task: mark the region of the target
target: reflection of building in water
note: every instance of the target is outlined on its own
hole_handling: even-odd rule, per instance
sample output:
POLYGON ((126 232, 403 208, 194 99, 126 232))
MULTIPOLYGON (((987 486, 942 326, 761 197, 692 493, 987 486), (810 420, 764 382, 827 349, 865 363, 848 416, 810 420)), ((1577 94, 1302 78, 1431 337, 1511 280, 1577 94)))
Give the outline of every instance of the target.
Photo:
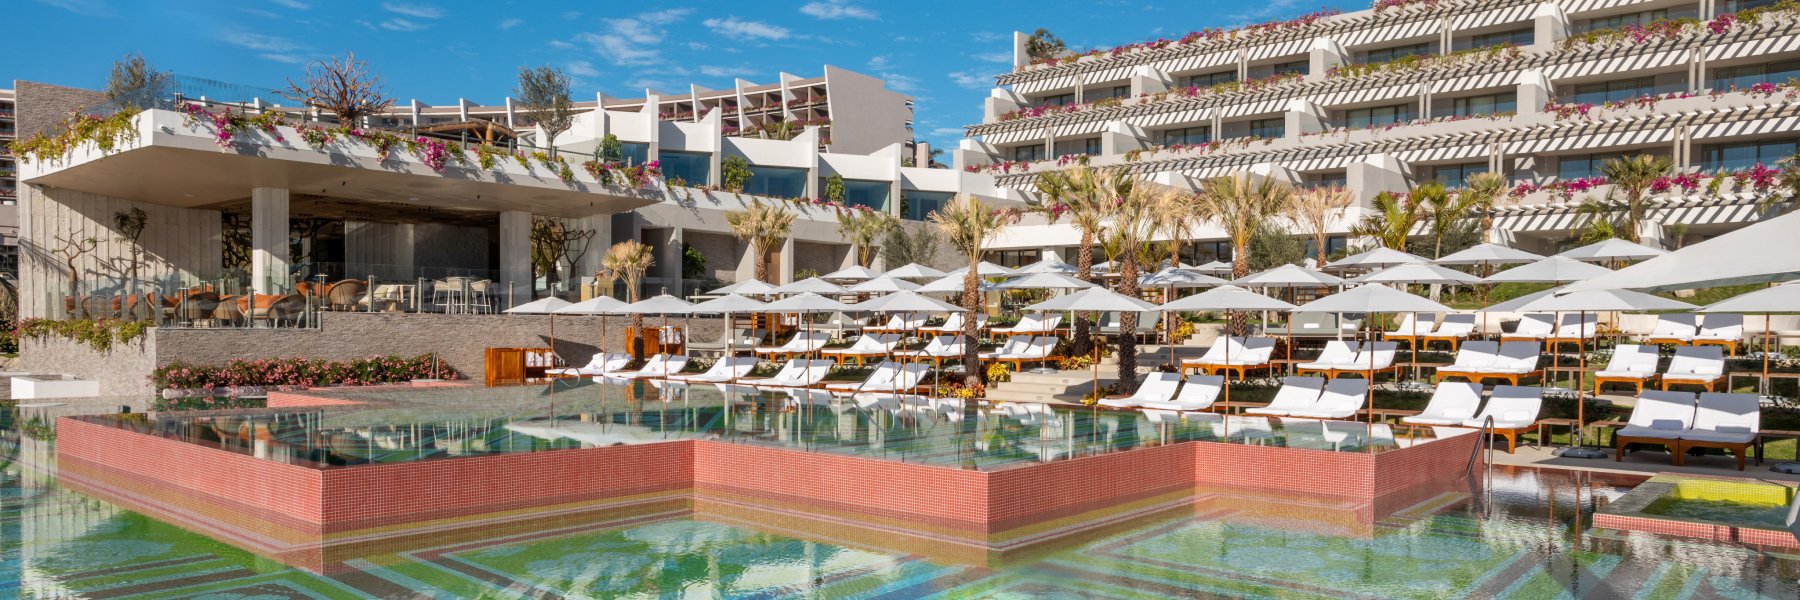
POLYGON ((118 526, 117 520, 125 511, 115 505, 64 492, 55 483, 54 442, 8 432, 9 436, 17 436, 14 466, 6 470, 6 482, 11 502, 18 512, 18 519, 0 519, 0 542, 17 545, 19 596, 49 598, 78 597, 81 593, 64 585, 61 574, 45 570, 44 564, 68 560, 70 556, 98 549, 86 547, 83 537, 118 526))

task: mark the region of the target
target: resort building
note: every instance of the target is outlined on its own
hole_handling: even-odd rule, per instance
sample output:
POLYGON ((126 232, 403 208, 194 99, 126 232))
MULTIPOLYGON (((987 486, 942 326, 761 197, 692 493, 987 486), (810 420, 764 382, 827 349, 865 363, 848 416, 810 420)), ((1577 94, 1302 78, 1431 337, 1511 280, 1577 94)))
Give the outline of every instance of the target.
POLYGON ((11 153, 10 144, 17 134, 16 118, 17 109, 13 91, 9 89, 0 89, 0 272, 16 276, 18 261, 18 236, 16 203, 18 192, 18 165, 11 153))
MULTIPOLYGON (((1320 12, 1297 19, 1033 60, 1026 51, 1027 35, 1014 34, 1014 71, 998 77, 979 124, 970 125, 953 159, 958 170, 995 174, 1001 188, 1031 198, 1037 173, 1078 163, 1122 166, 1154 181, 1190 189, 1203 179, 1245 171, 1303 186, 1348 186, 1357 200, 1331 234, 1334 249, 1356 244, 1347 233, 1380 192, 1401 193, 1432 179, 1457 189, 1471 173, 1502 172, 1514 188, 1488 234, 1494 240, 1541 253, 1566 242, 1583 222, 1575 207, 1609 193, 1598 167, 1609 158, 1646 154, 1671 158, 1678 174, 1656 184, 1643 239, 1671 247, 1715 236, 1766 216, 1757 203, 1771 192, 1770 167, 1796 152, 1794 77, 1800 76, 1800 35, 1792 10, 1770 10, 1771 1, 1399 0, 1351 13, 1320 12)), ((1078 243, 1072 226, 1037 224, 1012 228, 997 246, 999 259, 1015 265, 1078 243)), ((1196 261, 1230 256, 1222 231, 1206 227, 1192 233, 1196 261)))

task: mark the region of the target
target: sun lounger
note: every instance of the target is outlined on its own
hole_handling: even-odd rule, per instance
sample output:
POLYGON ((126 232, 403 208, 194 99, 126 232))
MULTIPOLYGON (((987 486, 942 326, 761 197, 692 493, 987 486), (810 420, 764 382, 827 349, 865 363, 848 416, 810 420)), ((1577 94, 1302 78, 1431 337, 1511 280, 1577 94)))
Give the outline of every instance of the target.
POLYGON ((624 370, 632 360, 630 355, 626 353, 605 353, 594 355, 587 364, 581 367, 571 367, 546 370, 546 376, 596 376, 605 375, 624 370))
POLYGON ((1480 406, 1482 387, 1479 383, 1463 382, 1439 382, 1429 403, 1420 414, 1402 418, 1401 423, 1411 425, 1438 426, 1452 426, 1461 425, 1468 420, 1474 418, 1480 406))
POLYGON ((646 359, 645 364, 642 368, 636 371, 617 372, 606 375, 608 377, 623 379, 633 379, 662 378, 679 373, 687 365, 688 357, 684 355, 677 355, 657 354, 646 359))
POLYGON ((1594 394, 1599 394, 1603 385, 1608 382, 1629 383, 1635 385, 1635 393, 1642 393, 1647 383, 1652 382, 1657 378, 1657 368, 1659 360, 1658 347, 1654 345, 1620 344, 1614 348, 1613 355, 1606 367, 1595 373, 1594 394))
POLYGON ((1243 353, 1244 337, 1228 336, 1219 338, 1199 357, 1182 359, 1181 364, 1183 373, 1191 369, 1198 370, 1202 363, 1217 363, 1223 361, 1228 348, 1233 356, 1243 353))
MULTIPOLYGON (((868 319, 864 317, 855 317, 842 312, 834 312, 823 324, 814 326, 810 329, 829 334, 831 338, 844 338, 849 332, 860 331, 867 325, 868 319)), ((797 323, 790 323, 790 325, 797 325, 797 323)))
POLYGON ((1421 337, 1432 332, 1435 326, 1434 321, 1436 315, 1429 315, 1424 321, 1418 318, 1421 313, 1404 313, 1394 330, 1383 332, 1381 337, 1385 340, 1406 341, 1410 347, 1416 348, 1421 337))
POLYGON ((1460 346, 1451 365, 1436 367, 1433 379, 1440 382, 1449 377, 1461 377, 1478 384, 1482 377, 1480 370, 1494 366, 1500 350, 1500 343, 1491 341, 1478 340, 1466 342, 1460 346))
MULTIPOLYGON (((951 313, 943 324, 935 326, 928 326, 920 327, 918 331, 942 334, 961 334, 967 322, 965 313, 951 313)), ((988 316, 984 313, 976 315, 977 332, 987 327, 988 316)))
POLYGON ((1541 346, 1539 342, 1531 341, 1509 341, 1501 344, 1497 353, 1489 365, 1484 367, 1479 366, 1462 369, 1438 368, 1438 377, 1460 376, 1477 383, 1490 379, 1505 379, 1511 385, 1517 385, 1522 378, 1540 374, 1537 364, 1541 356, 1541 346))
POLYGON ((962 334, 940 334, 933 338, 923 349, 915 350, 895 351, 894 356, 921 362, 928 360, 932 361, 934 366, 941 366, 941 362, 945 359, 961 359, 965 353, 965 347, 962 334))
POLYGON ((1298 449, 1323 450, 1332 450, 1332 444, 1326 439, 1324 426, 1323 422, 1316 419, 1291 417, 1278 417, 1283 429, 1286 447, 1298 449))
POLYGON ((863 382, 826 384, 825 389, 832 392, 841 393, 870 392, 903 392, 912 390, 918 387, 928 369, 926 365, 919 363, 906 364, 893 361, 884 361, 863 382))
POLYGON ((1598 315, 1594 313, 1564 313, 1561 317, 1561 323, 1556 331, 1549 335, 1546 340, 1553 351, 1563 344, 1575 344, 1578 350, 1585 348, 1588 343, 1594 340, 1597 334, 1597 325, 1598 315))
POLYGON ((998 327, 991 329, 991 333, 995 335, 1015 336, 1020 335, 1041 335, 1054 333, 1061 323, 1062 317, 1061 313, 1049 313, 1043 315, 1031 314, 1024 315, 1018 323, 1010 327, 998 327))
POLYGON ((1288 323, 1284 326, 1275 326, 1264 328, 1261 334, 1272 337, 1288 337, 1301 338, 1334 337, 1356 331, 1352 321, 1341 321, 1335 313, 1307 313, 1291 313, 1288 323))
POLYGON ((767 336, 766 330, 761 329, 737 328, 732 332, 733 337, 722 336, 715 340, 704 342, 693 342, 687 348, 690 353, 697 354, 717 354, 722 355, 729 351, 736 352, 748 352, 762 344, 767 336))
POLYGON ((1251 443, 1263 445, 1274 439, 1273 425, 1269 417, 1263 416, 1251 416, 1227 415, 1223 421, 1221 429, 1215 436, 1225 440, 1236 439, 1246 443, 1251 443))
POLYGON ((1378 427, 1385 431, 1390 443, 1392 438, 1391 428, 1386 425, 1376 425, 1351 421, 1342 421, 1328 420, 1321 423, 1324 438, 1333 451, 1343 451, 1366 448, 1378 427))
POLYGON ((704 373, 683 375, 679 374, 668 376, 668 380, 692 383, 723 383, 737 380, 746 376, 753 370, 759 361, 752 357, 728 356, 717 360, 704 373))
POLYGON ((1716 346, 1676 347, 1674 356, 1666 370, 1660 377, 1661 389, 1667 390, 1673 385, 1682 384, 1703 386, 1707 392, 1714 391, 1714 386, 1724 380, 1724 349, 1716 346))
POLYGON ((1376 341, 1378 342, 1365 343, 1355 356, 1342 367, 1333 369, 1330 374, 1333 378, 1347 374, 1360 374, 1366 379, 1373 380, 1376 374, 1383 372, 1398 372, 1399 367, 1395 362, 1398 343, 1393 341, 1376 341))
POLYGON ((1744 335, 1743 316, 1735 314, 1707 314, 1702 318, 1698 332, 1693 341, 1693 345, 1708 345, 1724 347, 1730 356, 1736 356, 1736 351, 1744 335))
POLYGON ((1344 366, 1354 358, 1361 347, 1359 343, 1337 340, 1327 342, 1321 354, 1315 360, 1294 365, 1296 375, 1304 375, 1314 373, 1329 376, 1333 370, 1344 366))
POLYGON ((765 378, 747 378, 738 380, 738 384, 764 387, 781 387, 800 388, 815 387, 828 374, 833 365, 832 361, 825 359, 794 359, 787 362, 781 370, 771 377, 765 378))
POLYGON ((1297 411, 1311 410, 1317 402, 1325 386, 1325 379, 1320 377, 1287 377, 1267 407, 1248 408, 1244 413, 1255 415, 1288 416, 1297 411))
POLYGON ((1287 414, 1292 416, 1325 419, 1345 419, 1354 417, 1366 405, 1369 389, 1369 381, 1365 379, 1336 379, 1329 382, 1313 406, 1307 409, 1291 411, 1287 414))
POLYGON ((1694 393, 1650 390, 1640 394, 1625 426, 1614 433, 1615 461, 1621 461, 1630 444, 1652 444, 1666 447, 1671 454, 1672 464, 1680 466, 1682 462, 1678 441, 1680 435, 1691 427, 1694 421, 1696 397, 1694 393))
POLYGON ((991 362, 1013 363, 1016 371, 1026 362, 1046 362, 1058 342, 1058 338, 1051 336, 1033 336, 1022 346, 1015 346, 1012 339, 997 352, 980 354, 980 361, 991 362))
POLYGON ((1760 398, 1753 394, 1718 393, 1708 392, 1699 395, 1695 419, 1689 429, 1681 433, 1678 455, 1685 455, 1689 448, 1718 448, 1730 450, 1736 458, 1738 471, 1744 471, 1747 448, 1756 441, 1760 434, 1760 398))
POLYGON ((754 352, 758 355, 767 355, 770 359, 775 360, 794 356, 811 354, 820 351, 828 341, 830 335, 821 331, 799 331, 786 343, 779 346, 764 346, 755 348, 754 352))
POLYGON ((1495 387, 1481 413, 1463 423, 1464 426, 1478 428, 1485 426, 1488 418, 1492 417, 1492 432, 1505 438, 1508 442, 1507 451, 1511 455, 1516 449, 1516 440, 1518 435, 1533 427, 1536 423, 1542 407, 1542 388, 1507 385, 1495 387))
POLYGON ((865 333, 851 346, 846 348, 830 349, 824 349, 819 353, 823 356, 831 358, 841 364, 847 359, 855 359, 859 367, 869 358, 889 357, 904 335, 897 333, 865 333))
POLYGON ((1540 313, 1523 314, 1514 331, 1509 333, 1502 333, 1500 337, 1502 342, 1511 341, 1542 341, 1554 333, 1556 328, 1552 320, 1552 315, 1540 313))
POLYGON ((1659 315, 1656 323, 1652 330, 1645 338, 1645 343, 1658 344, 1691 345, 1698 333, 1699 315, 1684 313, 1659 315))
POLYGON ((1140 404, 1141 408, 1150 409, 1184 411, 1188 412, 1210 410, 1223 390, 1224 380, 1223 376, 1195 375, 1187 378, 1177 394, 1171 399, 1163 401, 1146 401, 1140 404))
POLYGON ((893 314, 883 325, 866 327, 862 330, 865 334, 872 333, 890 333, 895 334, 915 332, 924 326, 928 319, 928 314, 916 312, 914 313, 893 314))
POLYGON ((1210 375, 1217 374, 1222 371, 1236 374, 1238 380, 1243 380, 1251 370, 1268 370, 1272 368, 1272 360, 1277 340, 1269 337, 1252 337, 1247 339, 1239 338, 1229 338, 1226 343, 1242 344, 1228 347, 1229 356, 1221 352, 1215 359, 1210 348, 1206 356, 1196 359, 1184 360, 1182 365, 1184 371, 1188 369, 1199 369, 1210 375))
POLYGON ((1427 347, 1433 342, 1445 342, 1449 343, 1451 350, 1455 351, 1463 341, 1473 334, 1476 328, 1476 315, 1472 313, 1447 314, 1433 331, 1419 337, 1422 344, 1427 347))
POLYGON ((1165 401, 1174 397, 1181 382, 1181 376, 1176 373, 1163 373, 1159 372, 1148 375, 1139 385, 1135 393, 1127 397, 1121 398, 1102 399, 1097 402, 1099 406, 1122 409, 1140 407, 1145 401, 1165 401))

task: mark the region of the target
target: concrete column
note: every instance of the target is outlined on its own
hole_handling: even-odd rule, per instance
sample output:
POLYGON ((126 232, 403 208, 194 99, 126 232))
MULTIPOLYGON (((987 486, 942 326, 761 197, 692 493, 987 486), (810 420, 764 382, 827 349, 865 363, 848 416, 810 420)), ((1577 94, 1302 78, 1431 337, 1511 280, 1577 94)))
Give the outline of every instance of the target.
POLYGON ((601 268, 603 258, 611 244, 612 215, 597 215, 576 220, 577 227, 594 230, 595 234, 590 240, 587 251, 575 263, 575 272, 569 275, 574 281, 583 282, 595 277, 601 268))
POLYGON ((1533 69, 1521 72, 1516 83, 1516 105, 1520 115, 1541 114, 1553 95, 1554 88, 1542 71, 1533 69))
POLYGON ((1566 14, 1558 2, 1543 2, 1538 4, 1533 13, 1534 41, 1531 50, 1545 50, 1553 48, 1568 35, 1570 24, 1566 14))
POLYGON ((284 292, 289 289, 292 283, 289 279, 289 190, 282 188, 267 188, 260 187, 252 189, 252 250, 251 263, 252 275, 251 286, 258 293, 270 294, 284 292))
POLYGON ((1159 69, 1148 65, 1140 65, 1134 68, 1130 80, 1130 95, 1134 98, 1142 94, 1153 94, 1168 91, 1173 82, 1171 76, 1159 69))
POLYGON ((499 238, 500 284, 495 292, 503 304, 509 291, 514 302, 529 299, 534 278, 530 258, 530 236, 532 216, 529 212, 513 210, 499 212, 499 238))
POLYGON ((1315 38, 1309 52, 1309 70, 1305 80, 1310 82, 1323 81, 1330 69, 1346 64, 1348 60, 1348 53, 1339 42, 1330 38, 1315 38))
POLYGON ((770 279, 776 280, 768 283, 779 285, 793 282, 795 242, 791 235, 785 240, 779 254, 770 279))
POLYGON ((1384 191, 1398 193, 1408 191, 1408 167, 1401 161, 1389 154, 1377 154, 1364 157, 1347 168, 1346 184, 1354 192, 1357 205, 1368 207, 1375 196, 1384 191))
POLYGON ((684 296, 682 276, 682 266, 684 229, 680 227, 674 227, 669 230, 667 241, 661 247, 656 249, 656 255, 655 260, 660 264, 665 265, 664 272, 669 274, 670 283, 666 286, 666 293, 679 298, 684 296))
POLYGON ((1285 137, 1289 139, 1298 139, 1301 135, 1319 133, 1325 129, 1326 116, 1323 109, 1314 103, 1297 98, 1289 100, 1286 112, 1284 113, 1285 129, 1285 137))
POLYGON ((1137 126, 1120 121, 1110 121, 1101 135, 1102 154, 1108 156, 1119 155, 1131 150, 1143 149, 1149 146, 1148 134, 1137 126))

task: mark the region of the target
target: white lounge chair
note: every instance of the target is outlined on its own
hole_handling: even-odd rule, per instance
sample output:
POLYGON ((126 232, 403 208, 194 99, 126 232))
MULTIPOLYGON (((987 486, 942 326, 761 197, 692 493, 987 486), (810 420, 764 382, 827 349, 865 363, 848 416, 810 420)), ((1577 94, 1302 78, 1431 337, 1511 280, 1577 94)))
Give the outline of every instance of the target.
POLYGON ((1216 339, 1214 343, 1199 357, 1185 358, 1180 361, 1184 373, 1191 369, 1201 369, 1200 365, 1204 363, 1222 363, 1228 349, 1233 356, 1243 353, 1244 338, 1236 336, 1224 336, 1216 339))
POLYGON ((1482 387, 1479 383, 1465 382, 1439 382, 1429 403, 1420 414, 1402 418, 1401 423, 1411 425, 1436 426, 1458 426, 1473 418, 1480 408, 1482 387))
POLYGON ((1130 397, 1111 399, 1101 399, 1097 404, 1104 407, 1125 409, 1139 407, 1146 401, 1166 401, 1174 397, 1181 382, 1180 374, 1159 372, 1148 375, 1139 385, 1136 391, 1130 397))
POLYGON ((1030 314, 1023 315, 1018 323, 1010 327, 998 327, 991 329, 991 334, 998 335, 1014 336, 1021 335, 1041 335, 1054 333, 1061 323, 1062 317, 1061 313, 1049 313, 1041 315, 1030 314))
POLYGON ((1383 332, 1382 339, 1399 341, 1403 340, 1408 342, 1409 347, 1416 348, 1420 338, 1432 332, 1435 327, 1435 314, 1431 314, 1424 319, 1419 319, 1420 313, 1404 313, 1394 330, 1383 332))
POLYGON ((1307 409, 1290 411, 1289 416, 1325 419, 1345 419, 1353 417, 1366 405, 1370 382, 1365 379, 1334 379, 1327 384, 1313 406, 1307 409))
POLYGON ((1499 351, 1491 365, 1470 370, 1471 381, 1479 381, 1491 378, 1507 380, 1510 385, 1517 385, 1520 379, 1541 373, 1536 365, 1542 356, 1541 343, 1533 341, 1509 341, 1501 344, 1499 351))
POLYGON ((692 383, 724 383, 743 378, 753 371, 759 361, 753 357, 727 356, 716 360, 704 373, 683 375, 679 374, 667 376, 669 380, 692 383))
POLYGON ((1381 428, 1386 432, 1386 436, 1391 444, 1392 437, 1391 428, 1386 425, 1376 425, 1352 421, 1326 420, 1321 423, 1325 440, 1334 451, 1343 451, 1366 448, 1370 443, 1377 427, 1381 428))
POLYGON ((1594 313, 1564 313, 1561 317, 1561 322, 1556 331, 1548 336, 1546 340, 1552 350, 1563 344, 1575 344, 1578 350, 1583 348, 1597 336, 1597 327, 1598 315, 1594 313))
POLYGON ((1698 333, 1699 323, 1698 315, 1688 313, 1660 314, 1652 330, 1645 338, 1646 343, 1655 344, 1691 345, 1698 333))
POLYGON ((1724 348, 1715 346, 1676 347, 1674 356, 1666 370, 1660 377, 1661 389, 1667 390, 1673 385, 1682 384, 1703 386, 1707 392, 1714 391, 1714 387, 1724 379, 1724 348))
POLYGON ((1552 315, 1541 313, 1529 313, 1522 315, 1514 331, 1509 333, 1502 333, 1500 337, 1502 342, 1511 341, 1542 341, 1557 331, 1552 319, 1552 315))
POLYGON ((1682 432, 1677 454, 1683 456, 1689 448, 1720 448, 1732 451, 1737 459, 1738 470, 1744 470, 1746 450, 1760 436, 1760 398, 1753 394, 1717 393, 1708 392, 1700 394, 1694 422, 1687 431, 1682 432))
POLYGON ((1542 388, 1508 385, 1496 386, 1481 413, 1463 423, 1464 426, 1478 428, 1485 426, 1487 419, 1491 416, 1493 433, 1505 437, 1508 442, 1508 454, 1515 453, 1517 436, 1536 425, 1542 406, 1542 388))
POLYGON ((928 319, 928 314, 920 312, 893 314, 884 324, 877 326, 871 326, 864 328, 864 333, 908 333, 916 331, 923 327, 928 319))
POLYGON ((1251 443, 1262 445, 1274 439, 1274 433, 1272 423, 1269 417, 1263 416, 1252 416, 1228 415, 1224 420, 1220 431, 1215 433, 1215 437, 1226 440, 1237 439, 1245 443, 1251 443))
POLYGON ((1016 371, 1026 362, 1043 362, 1047 360, 1058 342, 1058 338, 1051 336, 1036 336, 1030 338, 1023 347, 1014 346, 1012 339, 997 352, 980 354, 980 361, 991 362, 1013 363, 1016 371))
POLYGON ((758 346, 753 352, 758 355, 767 355, 772 359, 777 359, 810 354, 820 351, 829 340, 829 334, 821 331, 799 331, 789 341, 779 346, 758 346))
POLYGON ((1743 316, 1738 314, 1707 314, 1703 318, 1692 344, 1718 346, 1726 348, 1730 356, 1736 356, 1736 352, 1744 334, 1743 316))
POLYGON ((587 364, 580 367, 568 367, 548 370, 546 374, 550 376, 601 376, 624 370, 632 360, 630 355, 626 353, 596 353, 587 364))
POLYGON ((1329 376, 1334 369, 1344 367, 1354 358, 1361 347, 1361 343, 1337 340, 1327 341, 1321 354, 1315 360, 1294 365, 1296 375, 1303 375, 1314 373, 1329 376))
POLYGON ((682 355, 657 354, 647 358, 643 367, 635 371, 630 371, 610 373, 607 377, 622 379, 633 379, 662 378, 679 373, 687 364, 689 357, 682 355))
POLYGON ((905 350, 895 352, 894 356, 918 361, 931 360, 935 366, 941 366, 941 362, 946 359, 961 359, 964 355, 966 349, 963 336, 959 334, 938 334, 924 347, 917 350, 905 350))
POLYGON ((1456 313, 1445 315, 1434 330, 1430 333, 1419 336, 1420 343, 1427 346, 1433 342, 1448 342, 1452 351, 1456 350, 1464 340, 1474 333, 1477 324, 1476 319, 1477 315, 1473 313, 1456 313))
POLYGON ((1317 402, 1327 381, 1321 377, 1287 377, 1267 407, 1248 408, 1245 414, 1279 416, 1287 416, 1299 411, 1311 410, 1317 402))
MULTIPOLYGON (((918 331, 942 334, 961 334, 967 321, 965 313, 951 313, 942 325, 920 327, 918 331)), ((987 328, 988 314, 982 313, 977 315, 976 320, 977 331, 987 328)))
POLYGON ((1323 422, 1316 419, 1292 417, 1278 417, 1283 429, 1286 448, 1318 450, 1332 450, 1332 444, 1326 439, 1324 426, 1323 422))
POLYGON ((1696 395, 1692 393, 1650 390, 1639 395, 1626 425, 1614 432, 1615 461, 1621 461, 1630 443, 1664 445, 1671 454, 1672 464, 1682 465, 1678 441, 1681 434, 1694 424, 1696 395))
POLYGON ((1147 401, 1140 404, 1141 408, 1190 412, 1210 409, 1222 393, 1224 382, 1223 376, 1194 375, 1187 378, 1174 398, 1164 401, 1147 401))
POLYGON ((825 359, 792 359, 783 368, 772 377, 764 378, 747 378, 739 380, 738 384, 764 387, 779 387, 804 388, 816 386, 829 372, 833 365, 832 361, 825 359))
POLYGON ((1383 372, 1398 372, 1396 361, 1398 343, 1393 341, 1378 341, 1364 344, 1353 358, 1344 367, 1332 369, 1331 376, 1335 378, 1345 374, 1360 374, 1366 379, 1373 380, 1376 374, 1383 372))
POLYGON ((918 387, 928 367, 922 363, 905 364, 893 361, 884 361, 862 382, 829 384, 824 387, 829 391, 840 393, 869 392, 897 392, 908 391, 918 387))
POLYGON ((1615 348, 1606 368, 1595 373, 1594 393, 1598 396, 1603 385, 1608 382, 1629 383, 1634 384, 1636 393, 1642 393, 1647 383, 1652 382, 1657 378, 1657 368, 1659 360, 1658 346, 1646 344, 1619 344, 1615 348))
POLYGON ((1453 364, 1435 368, 1434 379, 1440 382, 1449 377, 1462 377, 1478 384, 1482 377, 1480 370, 1493 367, 1500 351, 1500 342, 1476 340, 1463 343, 1456 353, 1453 364))
POLYGON ((1210 375, 1217 374, 1222 371, 1236 374, 1239 380, 1244 379, 1250 370, 1270 370, 1277 340, 1269 337, 1252 337, 1247 339, 1241 338, 1228 338, 1225 344, 1242 344, 1228 347, 1214 359, 1210 347, 1207 355, 1197 359, 1183 360, 1183 371, 1191 368, 1201 370, 1210 375))
POLYGON ((865 333, 851 346, 844 348, 827 349, 821 350, 820 355, 834 359, 841 365, 846 359, 855 359, 860 367, 868 358, 881 358, 891 355, 902 338, 904 334, 894 333, 865 333))

